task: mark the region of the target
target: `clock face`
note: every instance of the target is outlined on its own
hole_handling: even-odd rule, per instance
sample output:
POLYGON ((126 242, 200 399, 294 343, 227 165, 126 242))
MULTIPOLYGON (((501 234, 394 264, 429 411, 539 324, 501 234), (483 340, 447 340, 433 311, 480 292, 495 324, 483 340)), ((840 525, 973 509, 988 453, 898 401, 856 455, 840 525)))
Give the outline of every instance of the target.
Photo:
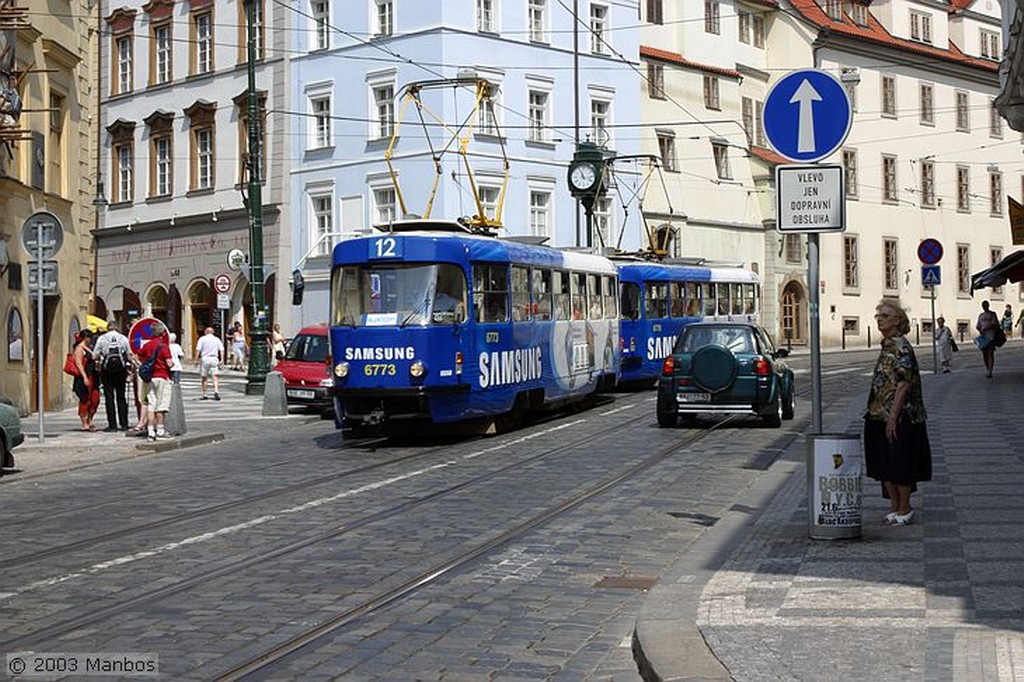
POLYGON ((591 187, 594 183, 596 179, 596 172, 593 165, 587 163, 583 163, 574 167, 570 174, 570 181, 574 188, 579 189, 585 189, 591 187))

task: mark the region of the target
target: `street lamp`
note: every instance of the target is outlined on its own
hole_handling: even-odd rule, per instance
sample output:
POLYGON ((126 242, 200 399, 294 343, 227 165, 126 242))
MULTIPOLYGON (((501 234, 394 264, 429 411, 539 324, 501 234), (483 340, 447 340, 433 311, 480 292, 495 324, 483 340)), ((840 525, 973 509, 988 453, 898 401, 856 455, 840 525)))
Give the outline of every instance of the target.
POLYGON ((249 152, 246 166, 248 174, 248 187, 247 206, 249 217, 250 247, 250 284, 252 288, 253 323, 250 329, 251 344, 246 387, 246 395, 263 394, 265 386, 266 376, 270 368, 270 361, 268 344, 267 313, 264 301, 263 230, 261 184, 262 178, 260 120, 255 78, 256 48, 256 29, 255 22, 256 2, 262 0, 245 0, 247 32, 248 120, 248 132, 249 152))

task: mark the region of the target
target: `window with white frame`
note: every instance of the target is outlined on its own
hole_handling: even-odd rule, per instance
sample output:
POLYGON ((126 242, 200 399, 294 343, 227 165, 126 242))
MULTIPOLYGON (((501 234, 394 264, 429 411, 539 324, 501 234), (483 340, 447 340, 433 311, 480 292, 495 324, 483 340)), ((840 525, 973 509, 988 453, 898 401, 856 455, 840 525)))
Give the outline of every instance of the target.
POLYGON ((898 241, 893 238, 887 238, 883 240, 884 272, 884 288, 889 291, 893 291, 898 290, 899 285, 898 278, 898 241))
MULTIPOLYGON (((252 3, 253 9, 253 21, 255 50, 257 59, 263 59, 265 56, 265 28, 264 24, 265 10, 264 4, 265 0, 256 0, 252 3)), ((248 34, 248 28, 243 22, 242 27, 246 34, 246 41, 248 34)), ((242 3, 242 7, 243 11, 247 11, 246 3, 242 3)))
MULTIPOLYGON (((856 78, 842 79, 841 82, 846 92, 850 104, 851 112, 855 113, 858 111, 857 100, 857 87, 859 83, 859 76, 856 78)), ((855 68, 850 70, 856 72, 855 68)))
POLYGON ((704 27, 706 33, 720 35, 720 9, 719 0, 704 0, 704 27))
POLYGON ((1003 186, 1002 173, 999 171, 989 171, 990 187, 990 214, 993 216, 1001 216, 1003 213, 1003 186))
POLYGON ((860 26, 868 26, 868 6, 860 3, 855 2, 852 6, 852 13, 851 17, 854 22, 855 23, 860 26))
POLYGON ((928 83, 920 83, 920 123, 923 125, 934 125, 934 88, 932 84, 928 83))
POLYGON ((170 82, 172 78, 172 54, 171 23, 167 22, 153 27, 151 35, 151 56, 153 60, 152 79, 152 84, 162 84, 170 82))
POLYGON ((330 193, 310 195, 312 216, 311 223, 312 230, 310 238, 315 256, 330 256, 332 245, 332 239, 329 235, 333 232, 333 199, 330 193))
POLYGON ((388 224, 398 218, 398 205, 396 191, 393 186, 374 188, 372 192, 374 207, 374 212, 377 224, 388 224))
POLYGON ((213 69, 213 28, 212 11, 194 13, 192 17, 192 27, 193 73, 200 74, 210 73, 213 69))
POLYGON ((496 29, 494 18, 494 9, 495 0, 476 0, 476 8, 477 30, 481 32, 494 33, 496 29))
POLYGON ((732 179, 731 169, 730 168, 727 143, 722 142, 712 142, 713 156, 718 179, 732 179))
POLYGON ((312 50, 319 50, 327 49, 330 45, 330 29, 329 25, 330 17, 330 4, 329 0, 311 0, 310 12, 313 25, 313 37, 312 50))
POLYGON ((116 40, 116 52, 117 78, 115 82, 117 88, 114 94, 123 94, 133 91, 133 34, 124 35, 118 36, 116 40))
POLYGON ((205 190, 214 188, 214 133, 212 128, 203 127, 193 130, 195 169, 195 179, 194 190, 205 190))
POLYGON ((961 212, 970 212, 970 197, 969 168, 966 166, 957 166, 956 170, 957 184, 957 210, 961 212))
POLYGON ((919 42, 932 43, 932 16, 928 13, 914 10, 910 10, 910 31, 911 39, 919 42))
POLYGON ((675 133, 668 131, 656 131, 660 158, 662 168, 667 171, 677 171, 676 159, 675 133))
POLYGON ((859 244, 857 236, 848 233, 844 235, 844 289, 859 289, 859 244))
POLYGON ((767 147, 764 130, 763 121, 764 102, 760 100, 755 100, 755 114, 754 118, 755 132, 754 143, 758 146, 763 147, 767 147))
POLYGON ((720 110, 720 101, 719 80, 717 77, 709 75, 703 75, 703 87, 704 103, 706 108, 714 110, 720 110))
POLYGON ((843 18, 843 0, 825 0, 824 7, 826 13, 831 20, 841 21, 843 18))
MULTIPOLYGON (((1002 260, 1003 256, 1003 251, 1001 247, 990 247, 990 267, 994 266, 1002 260)), ((995 295, 1001 295, 1003 292, 1003 286, 995 286, 991 288, 995 295)))
POLYGON ((153 188, 154 196, 161 197, 171 196, 173 183, 173 172, 172 137, 168 133, 153 138, 152 143, 154 158, 154 177, 153 188))
POLYGON ((747 138, 748 144, 753 144, 755 131, 754 116, 754 103, 752 98, 748 97, 741 97, 741 109, 742 125, 747 138))
POLYGON ((791 264, 803 263, 804 257, 804 252, 802 236, 799 234, 788 233, 784 235, 783 244, 783 250, 785 262, 791 264))
POLYGON ((894 76, 886 75, 881 76, 881 112, 883 116, 894 118, 897 116, 896 88, 896 80, 894 76))
POLYGON ((528 0, 528 16, 529 38, 531 42, 547 42, 547 0, 528 0))
POLYGON ((970 249, 969 245, 963 244, 957 244, 957 251, 958 293, 965 294, 970 291, 971 272, 970 263, 970 249))
POLYGON ((846 185, 846 189, 847 197, 854 198, 858 197, 858 171, 857 152, 853 149, 843 149, 842 156, 846 185))
POLYGON ((751 17, 751 25, 753 37, 753 47, 763 49, 765 45, 766 32, 765 15, 761 13, 754 13, 751 17))
POLYGON ((994 98, 989 98, 990 124, 990 129, 989 133, 990 137, 1000 139, 1003 137, 1003 131, 1002 118, 996 106, 994 98))
POLYGON ((478 111, 478 118, 477 129, 480 134, 495 136, 499 135, 499 128, 497 116, 499 109, 496 97, 481 99, 478 111))
POLYGON ((611 140, 610 132, 611 120, 611 104, 610 100, 593 98, 591 101, 591 129, 592 139, 596 144, 601 145, 609 144, 611 140))
POLYGON ((377 139, 390 138, 393 134, 395 122, 394 95, 394 85, 390 83, 372 86, 372 97, 374 105, 374 127, 373 134, 377 139))
POLYGON ((970 132, 969 94, 964 91, 955 91, 956 115, 956 130, 960 132, 970 132))
POLYGON ((490 220, 495 220, 497 216, 497 210, 500 193, 500 188, 496 186, 480 185, 478 189, 480 202, 484 212, 484 217, 490 220))
POLYGON ((665 99, 664 82, 664 65, 657 63, 647 62, 647 86, 648 96, 653 99, 665 99))
POLYGON ((551 237, 551 193, 548 191, 531 189, 529 193, 529 220, 528 227, 529 235, 551 237))
POLYGON ((133 201, 134 195, 133 165, 134 161, 134 146, 130 141, 114 146, 115 173, 117 180, 117 188, 116 203, 127 203, 133 201))
POLYGON ((740 10, 737 10, 738 30, 738 37, 740 42, 746 44, 751 44, 750 33, 751 13, 740 10))
POLYGON ((646 0, 646 22, 654 24, 663 24, 663 0, 646 0))
POLYGON ((921 205, 927 207, 934 207, 936 202, 935 183, 935 169, 934 162, 930 159, 922 159, 920 164, 921 168, 921 205))
POLYGON ((896 157, 892 155, 883 154, 882 158, 883 188, 883 194, 882 198, 884 202, 889 203, 897 202, 898 198, 897 177, 897 165, 896 157))
POLYGON ((375 35, 379 37, 394 35, 394 4, 392 0, 375 0, 376 11, 375 22, 375 35))
POLYGON ((529 119, 528 140, 532 142, 548 142, 548 128, 550 117, 549 108, 550 94, 546 91, 530 89, 528 93, 528 115, 529 119))
POLYGON ((332 128, 331 97, 329 93, 319 92, 309 97, 313 128, 311 148, 324 148, 332 145, 332 128))
POLYGON ((591 52, 595 54, 607 54, 608 50, 606 43, 608 36, 608 26, 609 10, 607 6, 596 4, 590 4, 590 11, 591 52))
POLYGON ((984 29, 980 29, 980 53, 982 57, 993 60, 1000 60, 1002 55, 1002 50, 1000 34, 994 31, 984 29))

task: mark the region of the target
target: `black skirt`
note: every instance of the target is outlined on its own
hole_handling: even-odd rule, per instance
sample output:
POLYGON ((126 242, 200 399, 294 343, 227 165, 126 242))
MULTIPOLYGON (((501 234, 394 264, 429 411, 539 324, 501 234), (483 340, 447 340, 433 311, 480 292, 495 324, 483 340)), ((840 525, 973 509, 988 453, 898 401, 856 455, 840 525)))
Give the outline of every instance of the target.
POLYGON ((864 442, 866 472, 868 477, 880 481, 887 481, 900 485, 908 485, 914 487, 917 482, 930 481, 932 477, 932 462, 930 445, 925 423, 912 423, 905 419, 901 419, 897 427, 897 437, 895 442, 890 442, 885 435, 886 422, 877 420, 865 419, 864 442))

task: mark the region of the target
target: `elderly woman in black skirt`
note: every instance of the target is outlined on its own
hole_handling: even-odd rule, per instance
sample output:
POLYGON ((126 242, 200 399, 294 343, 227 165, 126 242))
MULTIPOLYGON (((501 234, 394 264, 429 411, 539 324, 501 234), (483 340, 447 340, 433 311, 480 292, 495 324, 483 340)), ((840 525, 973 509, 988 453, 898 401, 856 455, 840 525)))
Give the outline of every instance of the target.
POLYGON ((926 413, 923 399, 919 369, 912 345, 905 336, 910 328, 908 317, 898 299, 883 299, 876 307, 876 324, 883 337, 872 381, 865 418, 864 439, 867 476, 882 482, 883 497, 890 501, 890 511, 885 517, 886 522, 895 525, 905 525, 911 522, 915 513, 910 502, 911 493, 915 491, 918 482, 931 480, 931 455, 926 426, 926 413))

